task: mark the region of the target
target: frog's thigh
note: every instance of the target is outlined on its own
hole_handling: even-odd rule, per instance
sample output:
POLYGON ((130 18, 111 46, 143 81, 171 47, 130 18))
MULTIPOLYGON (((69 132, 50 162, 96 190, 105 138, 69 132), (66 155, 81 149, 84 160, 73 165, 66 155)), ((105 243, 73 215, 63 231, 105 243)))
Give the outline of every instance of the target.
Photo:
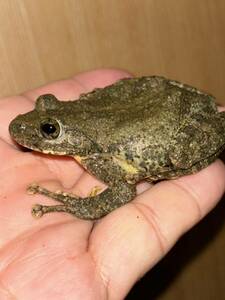
POLYGON ((201 153, 202 145, 202 140, 204 141, 205 140, 203 134, 202 129, 192 125, 187 126, 182 127, 184 128, 180 128, 180 134, 177 136, 176 141, 171 147, 170 153, 169 156, 173 165, 178 169, 190 169, 196 159, 198 159, 198 155, 201 153), (193 138, 194 135, 194 140, 193 138))

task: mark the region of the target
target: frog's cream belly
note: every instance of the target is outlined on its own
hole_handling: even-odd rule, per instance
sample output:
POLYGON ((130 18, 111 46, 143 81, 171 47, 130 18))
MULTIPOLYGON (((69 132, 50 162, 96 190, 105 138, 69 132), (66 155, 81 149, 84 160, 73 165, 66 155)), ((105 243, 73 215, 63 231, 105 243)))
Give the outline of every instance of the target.
MULTIPOLYGON (((116 166, 117 171, 113 174, 113 173, 110 175, 115 176, 118 180, 118 178, 122 178, 127 182, 133 184, 141 179, 146 177, 141 174, 139 169, 135 166, 128 162, 122 157, 118 156, 113 156, 106 154, 104 158, 105 160, 106 156, 111 162, 111 167, 112 165, 116 166)), ((86 161, 91 157, 85 156, 81 156, 77 155, 73 157, 86 171, 92 174, 95 174, 95 176, 100 177, 98 173, 93 170, 90 170, 86 163, 86 161)), ((106 166, 107 172, 113 171, 110 168, 106 166)), ((96 159, 101 159, 102 157, 101 156, 96 159)), ((100 178, 104 181, 105 178, 100 178)))
MULTIPOLYGON (((112 156, 112 159, 116 166, 117 164, 126 174, 133 175, 138 174, 139 172, 137 168, 122 158, 117 156, 112 156)), ((75 154, 74 159, 86 169, 85 166, 84 161, 89 157, 76 155, 75 154)))
POLYGON ((115 164, 119 166, 124 170, 126 174, 133 175, 135 175, 139 173, 138 169, 131 164, 129 163, 125 160, 119 157, 115 156, 112 157, 115 164))

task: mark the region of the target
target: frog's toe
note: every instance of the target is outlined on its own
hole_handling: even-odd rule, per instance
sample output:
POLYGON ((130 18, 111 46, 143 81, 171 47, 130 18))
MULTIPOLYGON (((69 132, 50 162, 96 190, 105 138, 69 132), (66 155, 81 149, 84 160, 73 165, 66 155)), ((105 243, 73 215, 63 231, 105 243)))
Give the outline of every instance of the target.
POLYGON ((39 185, 35 183, 31 184, 27 187, 27 193, 32 195, 33 194, 39 193, 40 189, 41 189, 39 185))
POLYGON ((49 206, 47 205, 35 204, 32 208, 31 212, 34 218, 39 218, 43 216, 44 214, 54 212, 64 212, 72 214, 74 214, 74 208, 69 205, 53 205, 49 206))
POLYGON ((33 217, 38 218, 42 217, 44 213, 43 208, 43 206, 39 204, 35 204, 32 208, 31 212, 33 217))

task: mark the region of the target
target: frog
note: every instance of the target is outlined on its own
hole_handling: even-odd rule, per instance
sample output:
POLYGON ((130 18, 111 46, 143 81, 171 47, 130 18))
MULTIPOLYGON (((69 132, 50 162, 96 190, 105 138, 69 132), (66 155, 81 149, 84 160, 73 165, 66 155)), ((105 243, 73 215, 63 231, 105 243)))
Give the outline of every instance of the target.
POLYGON ((44 195, 60 202, 55 205, 46 205, 36 204, 32 209, 32 214, 37 217, 52 212, 65 212, 85 220, 97 220, 134 199, 136 195, 136 184, 145 180, 154 184, 163 180, 172 180, 179 177, 195 173, 206 167, 213 162, 225 148, 225 112, 218 112, 215 97, 192 86, 161 76, 143 76, 141 77, 125 78, 103 88, 97 88, 87 93, 81 94, 78 99, 66 101, 60 101, 52 94, 45 94, 39 96, 32 111, 19 115, 10 122, 9 129, 10 135, 17 143, 31 150, 52 155, 59 155, 72 157, 88 172, 106 184, 107 188, 99 193, 93 193, 83 198, 66 192, 53 192, 37 184, 30 185, 27 190, 31 193, 44 195))

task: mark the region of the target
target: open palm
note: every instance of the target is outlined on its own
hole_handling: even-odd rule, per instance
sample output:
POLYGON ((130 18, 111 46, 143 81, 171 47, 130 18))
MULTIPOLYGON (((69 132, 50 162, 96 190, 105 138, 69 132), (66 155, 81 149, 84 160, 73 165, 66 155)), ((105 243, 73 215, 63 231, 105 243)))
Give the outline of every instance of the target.
POLYGON ((179 237, 203 217, 208 211, 214 207, 223 194, 225 187, 225 167, 219 160, 197 174, 159 183, 151 187, 147 183, 139 184, 138 189, 138 196, 134 201, 118 209, 97 222, 80 220, 68 214, 60 213, 49 214, 37 220, 32 217, 30 211, 34 203, 53 204, 54 201, 39 195, 31 196, 26 193, 27 186, 31 183, 36 182, 53 190, 60 189, 72 191, 81 196, 86 196, 94 186, 104 185, 88 174, 71 158, 49 156, 25 151, 16 145, 10 138, 8 131, 9 122, 18 114, 31 110, 38 95, 45 93, 53 93, 60 99, 76 99, 80 93, 107 85, 122 77, 129 76, 125 72, 113 70, 101 70, 80 74, 71 79, 53 83, 33 91, 28 92, 21 96, 4 98, 0 102, 0 154, 1 160, 0 171, 1 175, 0 188, 0 299, 57 299, 74 299, 123 299, 133 284, 159 260, 172 247, 179 237))

